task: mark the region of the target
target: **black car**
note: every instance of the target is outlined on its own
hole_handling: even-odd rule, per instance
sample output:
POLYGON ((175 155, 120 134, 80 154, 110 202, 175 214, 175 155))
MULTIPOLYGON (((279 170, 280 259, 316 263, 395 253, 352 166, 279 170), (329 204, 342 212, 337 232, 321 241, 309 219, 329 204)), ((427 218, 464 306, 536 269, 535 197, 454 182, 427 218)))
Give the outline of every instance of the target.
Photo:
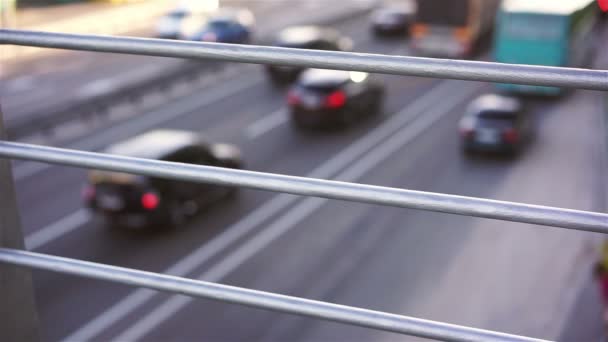
POLYGON ((526 143, 532 138, 533 126, 532 118, 521 101, 517 99, 495 95, 483 95, 472 102, 460 123, 460 130, 464 152, 493 152, 513 154, 519 152, 526 143))
MULTIPOLYGON (((207 205, 234 194, 237 189, 229 187, 164 179, 109 171, 91 170, 88 175, 88 182, 83 189, 83 199, 89 208, 106 219, 109 224, 115 226, 140 227, 157 225, 164 227, 173 227, 183 223, 186 218, 197 213, 207 205)), ((235 146, 224 144, 214 144, 207 142, 197 133, 175 130, 155 130, 129 139, 111 146, 105 152, 111 154, 183 163, 233 168, 241 168, 240 152, 235 146)))
POLYGON ((315 69, 308 69, 301 74, 298 80, 290 89, 287 96, 287 100, 290 110, 293 123, 299 127, 311 127, 344 126, 351 124, 358 119, 380 113, 384 91, 383 85, 377 80, 376 76, 363 72, 356 72, 315 69))
POLYGON ((224 9, 211 17, 203 27, 193 36, 191 40, 198 41, 226 43, 243 44, 250 43, 252 39, 254 19, 253 15, 249 10, 243 9, 224 9))
MULTIPOLYGON (((348 51, 352 49, 352 40, 342 35, 336 30, 329 28, 314 26, 294 26, 282 30, 278 35, 273 45, 279 47, 319 50, 340 51, 348 51)), ((299 67, 271 65, 267 65, 266 68, 272 80, 281 83, 294 81, 304 69, 299 67)))
POLYGON ((394 5, 380 8, 373 12, 372 17, 372 30, 376 35, 397 34, 404 34, 408 33, 409 27, 415 16, 415 5, 411 2, 406 2, 400 6, 394 5))

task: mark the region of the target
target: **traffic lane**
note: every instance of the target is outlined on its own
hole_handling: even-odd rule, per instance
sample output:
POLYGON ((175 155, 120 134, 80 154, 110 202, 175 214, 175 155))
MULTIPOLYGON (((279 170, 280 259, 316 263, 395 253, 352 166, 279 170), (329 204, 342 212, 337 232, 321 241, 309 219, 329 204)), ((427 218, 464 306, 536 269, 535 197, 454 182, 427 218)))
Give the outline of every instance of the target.
MULTIPOLYGON (((251 197, 240 198, 236 207, 232 207, 233 203, 219 204, 207 215, 203 215, 186 228, 172 235, 170 240, 164 234, 154 235, 148 239, 145 234, 123 233, 109 234, 100 224, 94 223, 86 225, 71 234, 47 247, 43 248, 45 252, 94 261, 156 271, 161 271, 189 251, 209 240, 209 235, 201 233, 201 227, 212 236, 216 235, 233 220, 243 216, 268 199, 269 193, 252 193, 251 197)), ((374 122, 367 122, 337 136, 307 135, 294 135, 286 126, 283 133, 277 132, 273 141, 266 141, 268 147, 262 148, 251 147, 253 169, 275 172, 285 172, 291 174, 299 174, 318 165, 340 149, 367 131, 374 122), (274 155, 273 161, 268 161, 266 155, 274 155), (256 167, 256 159, 261 161, 256 167)), ((118 288, 103 283, 68 279, 60 275, 36 275, 37 290, 41 317, 45 321, 65 312, 74 312, 73 308, 90 292, 63 294, 64 281, 70 281, 72 286, 95 291, 96 303, 90 303, 91 315, 102 310, 107 305, 124 296, 126 288, 118 288)), ((81 311, 73 314, 66 314, 66 322, 77 322, 70 326, 50 327, 49 337, 61 336, 83 323, 83 316, 87 314, 81 311)), ((402 94, 407 93, 413 99, 426 89, 418 89, 419 93, 413 93, 409 90, 415 82, 406 82, 403 87, 396 89, 395 95, 402 101, 409 101, 402 94)), ((176 128, 192 127, 195 122, 180 122, 176 128)), ((425 80, 420 82, 430 85, 433 81, 425 80)), ((252 97, 259 98, 260 94, 253 93, 252 97)), ((399 107, 403 106, 405 102, 400 102, 399 107)))
MULTIPOLYGON (((163 71, 178 67, 183 61, 179 59, 113 54, 105 54, 85 52, 70 52, 67 58, 74 59, 75 63, 66 63, 66 56, 42 63, 43 67, 47 72, 36 76, 22 74, 15 79, 5 81, 0 91, 4 95, 3 104, 8 119, 21 117, 25 114, 34 115, 43 115, 44 109, 73 101, 79 98, 86 99, 96 95, 105 93, 109 90, 121 85, 148 78, 163 71), (53 72, 56 67, 61 72, 53 72), (69 68, 63 67, 70 64, 69 68), (60 84, 61 88, 56 87, 60 84)), ((302 3, 297 3, 294 11, 294 4, 288 5, 287 1, 275 3, 270 6, 264 2, 256 3, 251 7, 253 12, 260 16, 259 20, 261 27, 257 29, 261 35, 272 33, 277 29, 293 22, 301 21, 302 16, 311 15, 319 17, 321 12, 315 7, 310 8, 302 3), (292 13, 299 13, 296 18, 292 13)), ((343 12, 353 10, 348 6, 342 6, 336 16, 343 12)))
MULTIPOLYGON (((353 37, 355 45, 355 50, 365 52, 365 51, 390 54, 399 51, 407 52, 406 46, 400 41, 381 41, 373 40, 369 34, 366 26, 362 26, 360 22, 361 17, 360 13, 352 16, 343 16, 334 25, 337 29, 346 34, 353 37)), ((74 144, 78 139, 82 139, 82 136, 74 138, 58 137, 55 138, 56 141, 49 142, 56 146, 73 146, 80 149, 90 149, 87 144, 74 144), (84 147, 79 146, 84 145, 84 147)), ((21 180, 21 178, 27 178, 39 171, 25 172, 23 177, 19 171, 15 170, 17 180, 21 180)), ((108 87, 108 82, 101 82, 101 84, 93 82, 97 84, 92 84, 92 89, 108 87)), ((238 64, 234 67, 230 66, 226 73, 229 73, 242 64, 238 64)), ((211 78, 215 79, 217 75, 208 75, 203 77, 207 80, 211 78)), ((280 27, 287 24, 279 22, 275 23, 280 27)), ((324 14, 332 18, 332 11, 324 14)), ((40 168, 27 166, 25 169, 38 169, 40 168)), ((192 89, 193 92, 200 91, 199 89, 192 89)), ((134 68, 136 73, 139 68, 134 68)), ((115 56, 112 53, 107 56, 115 56)), ((15 165, 21 164, 18 161, 15 165)), ((172 102, 175 100, 167 100, 172 102)))
MULTIPOLYGON (((322 249, 330 244, 332 253, 341 251, 340 246, 332 243, 332 237, 339 234, 341 221, 344 216, 337 213, 320 216, 315 212, 307 214, 310 199, 300 201, 293 209, 283 211, 277 218, 269 222, 248 242, 231 250, 218 264, 202 268, 188 276, 198 277, 203 274, 202 279, 266 290, 270 289, 289 294, 296 294, 299 286, 309 287, 314 276, 307 269, 312 261, 316 266, 332 262, 323 257, 322 249), (276 247, 285 239, 293 243, 280 250, 276 247), (313 228, 307 224, 311 219, 316 223, 321 216, 321 222, 313 228), (234 254, 244 258, 241 265, 234 261, 234 254), (290 261, 303 260, 295 267, 290 261), (275 274, 274 270, 283 272, 287 269, 290 273, 275 274), (306 222, 305 226, 297 222, 303 218, 306 222), (252 251, 260 252, 254 255, 246 254, 252 251), (217 274, 229 274, 228 277, 221 277, 217 274), (268 286, 257 287, 262 282, 268 286), (259 239, 267 242, 260 245, 259 239), (269 241, 269 236, 277 239, 269 241), (322 239, 316 233, 322 233, 322 239), (277 255, 281 261, 277 263, 277 255), (289 290, 284 291, 283 286, 289 290)), ((188 309, 179 312, 168 322, 157 322, 159 329, 148 335, 136 336, 143 339, 162 340, 179 331, 179 337, 187 340, 192 338, 234 340, 261 336, 269 326, 268 321, 276 318, 255 310, 246 309, 223 304, 213 304, 206 301, 197 301, 188 305, 188 309), (205 324, 203 331, 192 326, 192 321, 186 318, 192 308, 205 324), (238 329, 228 327, 227 322, 238 322, 238 329), (252 320, 237 319, 233 313, 241 318, 248 317, 252 320)), ((405 136, 409 139, 420 139, 416 130, 421 129, 419 123, 428 121, 427 115, 435 116, 436 102, 423 112, 406 110, 398 114, 402 117, 414 116, 413 121, 402 127, 398 125, 393 136, 405 136)), ((354 172, 361 172, 361 168, 376 168, 377 164, 368 161, 374 151, 385 146, 388 140, 384 140, 374 150, 364 153, 357 162, 344 169, 338 179, 354 172)), ((432 100, 437 96, 450 102, 441 106, 441 115, 452 112, 453 95, 447 96, 445 86, 442 93, 431 93, 428 98, 432 100)), ((157 306, 165 301, 166 295, 159 295, 155 301, 157 306)), ((150 314, 166 313, 169 309, 163 306, 150 314)), ((138 326, 140 317, 134 317, 135 321, 129 321, 130 326, 138 326)), ((457 94, 458 102, 465 100, 466 94, 457 94)), ((130 339, 134 336, 112 335, 112 337, 130 339)), ((395 125, 394 121, 386 121, 385 125, 395 125)), ((344 251, 344 258, 349 258, 348 251, 344 251)), ((355 208, 350 214, 361 212, 355 208)), ((435 129, 427 126, 423 131, 435 129)), ((473 91, 468 88, 464 93, 473 91)), ((415 152, 417 147, 411 147, 415 152)))
MULTIPOLYGON (((267 82, 262 66, 242 65, 234 65, 233 67, 245 68, 238 78, 231 80, 237 86, 244 83, 251 83, 257 86, 248 87, 227 96, 222 97, 206 106, 191 111, 187 110, 177 119, 162 125, 162 127, 188 129, 194 128, 208 132, 212 140, 230 142, 246 146, 253 146, 243 140, 243 129, 254 121, 265 117, 281 108, 285 108, 284 93, 286 88, 275 87, 267 82), (268 99, 261 104, 259 99, 268 99), (216 122, 223 119, 223 123, 216 122)), ((52 167, 39 176, 17 181, 17 191, 20 208, 25 209, 24 213, 35 212, 35 215, 23 215, 23 222, 26 233, 30 233, 75 211, 79 203, 74 200, 79 197, 80 187, 84 178, 77 170, 63 167, 52 167), (73 200, 62 202, 54 201, 49 203, 48 199, 61 192, 73 200)), ((417 87, 426 84, 427 80, 402 78, 387 75, 387 87, 391 92, 394 84, 404 83, 398 89, 402 92, 416 92, 417 87)), ((397 43, 366 41, 358 45, 360 49, 386 53, 401 51, 401 46, 397 43)), ((194 94, 162 106, 162 110, 171 111, 183 111, 180 104, 200 97, 199 93, 210 94, 208 90, 197 90, 194 94)), ((100 148, 111 142, 119 141, 139 132, 142 128, 136 128, 137 131, 126 130, 119 135, 112 135, 110 140, 101 143, 100 148)), ((106 133, 111 130, 120 128, 121 122, 98 132, 106 133)), ((391 98, 401 102, 398 94, 391 98)), ((221 85, 230 90, 230 83, 221 85)), ((143 117, 134 120, 147 120, 143 117)), ((246 151, 245 156, 250 154, 246 151)))
MULTIPOLYGON (((449 215, 417 213, 413 222, 409 217, 401 216, 391 224, 372 227, 397 231, 389 238, 369 249, 371 255, 363 258, 364 262, 345 272, 347 276, 333 284, 334 292, 319 293, 313 297, 341 303, 375 308, 430 319, 552 339, 557 338, 565 315, 569 313, 570 287, 577 287, 581 278, 589 275, 577 271, 586 268, 580 254, 585 252, 587 241, 594 235, 519 224, 464 218, 449 215), (427 234, 427 238, 411 236, 415 234, 427 234), (452 250, 452 255, 444 256, 446 250, 452 250)), ((575 102, 565 108, 542 113, 542 133, 534 147, 506 170, 493 168, 500 165, 501 160, 462 160, 456 148, 452 148, 451 167, 432 177, 432 185, 415 189, 446 192, 590 210, 597 209, 593 200, 598 189, 596 157, 593 147, 598 144, 599 134, 590 134, 598 126, 586 116, 571 116, 572 108, 589 109, 588 101, 575 102)), ((394 340, 397 335, 366 335, 364 330, 344 328, 340 326, 301 321, 302 340, 311 340, 364 336, 363 340, 394 340)), ((393 177, 396 186, 410 187, 408 183, 393 177)), ((328 270, 327 275, 340 270, 328 270)), ((391 178, 384 176, 378 180, 391 178)))
MULTIPOLYGON (((362 168, 376 167, 375 163, 369 163, 369 150, 375 146, 384 144, 384 140, 391 135, 401 136, 402 134, 409 140, 417 137, 411 133, 420 129, 420 125, 428 125, 429 119, 426 114, 431 114, 430 120, 436 120, 437 112, 427 110, 436 106, 436 98, 449 98, 450 102, 442 104, 441 115, 448 111, 454 99, 452 83, 445 82, 431 90, 417 96, 415 100, 379 126, 340 154, 335 156, 320 168, 327 169, 328 164, 347 163, 329 174, 324 173, 318 174, 315 170, 314 177, 331 178, 338 173, 350 174, 355 169, 347 166, 355 162, 359 173, 362 168), (357 159, 365 160, 365 165, 361 166, 357 159), (357 155, 351 155, 355 150, 357 155)), ((219 263, 207 266, 207 257, 202 257, 210 250, 205 246, 190 252, 183 260, 188 263, 188 267, 177 272, 167 269, 166 273, 192 277, 200 277, 212 281, 221 281, 225 272, 230 272, 243 261, 253 257, 248 253, 259 251, 259 248, 264 248, 279 234, 284 234, 285 224, 295 216, 300 219, 305 217, 307 208, 302 209, 300 205, 309 206, 308 200, 302 200, 293 210, 279 207, 272 215, 276 218, 263 225, 257 233, 240 246, 233 248, 224 248, 223 256, 219 263), (201 269, 205 270, 204 274, 200 276, 201 269)), ((120 321, 133 322, 122 315, 130 311, 123 308, 129 305, 139 308, 141 303, 134 303, 134 298, 141 295, 140 291, 136 291, 128 299, 118 304, 82 329, 90 330, 90 327, 105 321, 117 311, 121 312, 120 321)), ((159 311, 154 310, 153 316, 164 315, 173 315, 174 303, 169 303, 169 308, 160 308, 159 311)), ((137 339, 143 336, 110 335, 101 337, 131 340, 137 339)), ((227 227, 227 233, 231 233, 243 227, 227 227)), ((91 338, 88 334, 83 335, 79 333, 77 338, 91 338)), ((470 92, 474 89, 465 89, 464 93, 470 92)), ((136 319, 140 316, 132 316, 136 319)))
MULTIPOLYGON (((463 218, 450 215, 417 213, 414 222, 402 217, 407 232, 386 240, 382 248, 374 249, 372 253, 378 254, 352 272, 335 287, 346 289, 322 297, 336 302, 375 307, 398 313, 520 334, 556 339, 571 301, 570 287, 575 288, 587 274, 581 274, 585 260, 579 256, 585 253, 587 239, 594 238, 592 234, 495 221, 463 218), (429 235, 429 244, 407 235, 411 230, 429 235), (374 293, 394 293, 376 305, 374 293), (421 255, 413 245, 414 241, 422 245, 426 253, 421 255), (451 257, 442 255, 447 250, 453 250, 451 257), (413 274, 408 272, 404 270, 415 269, 413 274), (412 280, 415 288, 410 291, 412 280)), ((541 133, 533 147, 511 165, 507 159, 506 170, 502 167, 503 160, 468 160, 460 158, 457 147, 452 149, 450 168, 435 177, 434 182, 420 189, 588 210, 597 210, 594 193, 599 191, 597 173, 599 169, 595 147, 600 143, 601 135, 593 116, 599 114, 589 97, 579 94, 578 98, 568 99, 562 103, 548 104, 540 115, 541 133), (573 108, 579 108, 580 115, 572 116, 573 108)), ((320 339, 332 336, 351 336, 355 330, 314 323, 302 339, 320 339)), ((396 177, 395 186, 409 186, 396 177)), ((386 334, 383 339, 394 340, 396 335, 386 334)), ((374 334, 373 341, 382 339, 374 334)), ((388 225, 380 228, 393 229, 388 225)))
MULTIPOLYGON (((85 180, 86 171, 82 169, 60 166, 55 166, 45 171, 43 175, 26 179, 22 182, 17 182, 16 189, 19 208, 23 210, 22 219, 25 233, 28 234, 76 210, 82 206, 80 199, 80 190, 85 180), (62 201, 53 201, 57 196, 61 197, 62 201)), ((219 120, 225 120, 228 116, 241 115, 245 109, 264 112, 268 110, 267 102, 254 101, 264 93, 258 92, 259 88, 249 88, 238 93, 238 100, 231 98, 221 98, 214 102, 207 108, 198 108, 193 111, 187 111, 183 113, 182 117, 192 116, 190 123, 182 128, 211 132, 219 120)), ((115 140, 105 142, 104 146, 99 146, 99 151, 114 142, 123 140, 135 134, 142 133, 139 131, 125 131, 119 136, 111 136, 115 140)), ((228 138, 240 134, 240 130, 236 129, 228 136, 222 137, 221 141, 230 142, 228 138)), ((181 110, 178 104, 172 104, 167 110, 181 110)), ((247 78, 243 78, 243 81, 254 79, 252 75, 247 78)), ((169 123, 160 127, 170 127, 169 123)), ((120 124, 115 127, 109 129, 119 128, 120 124)), ((144 124, 147 119, 143 117, 144 124)))
MULTIPOLYGON (((568 312, 567 288, 578 281, 571 278, 579 265, 575 262, 592 234, 433 213, 336 202, 331 203, 295 227, 221 282, 229 284, 387 311, 508 332, 556 339, 562 318, 557 313, 568 312)), ((364 182, 419 190, 434 191, 580 209, 594 210, 593 194, 598 188, 595 165, 597 156, 594 146, 599 144, 594 115, 598 115, 587 94, 579 95, 551 106, 541 116, 541 131, 538 141, 519 159, 465 159, 461 156, 456 128, 460 114, 452 114, 435 127, 432 134, 424 135, 364 178, 364 182), (571 116, 573 107, 590 111, 576 117, 571 116)), ((178 335, 183 338, 236 339, 252 336, 265 340, 301 339, 306 340, 395 340, 397 336, 308 319, 292 318, 232 305, 196 301, 146 337, 155 340, 178 335)))

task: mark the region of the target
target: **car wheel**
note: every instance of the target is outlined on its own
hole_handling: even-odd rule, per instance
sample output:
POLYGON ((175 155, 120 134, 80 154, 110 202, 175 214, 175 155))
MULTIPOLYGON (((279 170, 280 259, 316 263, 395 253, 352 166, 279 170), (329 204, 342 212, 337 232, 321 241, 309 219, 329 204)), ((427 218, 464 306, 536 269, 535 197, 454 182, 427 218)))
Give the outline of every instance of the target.
POLYGON ((174 201, 170 206, 168 210, 167 224, 166 228, 171 229, 179 228, 181 226, 186 222, 187 216, 185 211, 182 205, 178 201, 174 201))
POLYGON ((292 117, 290 121, 290 124, 294 129, 302 131, 308 128, 307 125, 306 125, 297 118, 296 117, 292 117))
POLYGON ((374 99, 372 102, 371 109, 372 115, 380 115, 383 109, 383 103, 384 94, 382 90, 378 90, 375 95, 374 99))
POLYGON ((356 116, 361 114, 354 112, 350 110, 346 110, 342 115, 341 120, 341 125, 344 127, 348 127, 353 125, 356 121, 356 116))
POLYGON ((234 199, 238 197, 240 190, 238 187, 228 187, 226 190, 225 197, 228 199, 234 199))
POLYGON ((110 229, 120 229, 123 227, 120 223, 120 221, 116 216, 112 215, 103 215, 102 219, 105 226, 110 229))
POLYGON ((475 150, 469 147, 464 147, 463 146, 462 151, 466 158, 467 157, 471 158, 476 156, 476 154, 475 150))

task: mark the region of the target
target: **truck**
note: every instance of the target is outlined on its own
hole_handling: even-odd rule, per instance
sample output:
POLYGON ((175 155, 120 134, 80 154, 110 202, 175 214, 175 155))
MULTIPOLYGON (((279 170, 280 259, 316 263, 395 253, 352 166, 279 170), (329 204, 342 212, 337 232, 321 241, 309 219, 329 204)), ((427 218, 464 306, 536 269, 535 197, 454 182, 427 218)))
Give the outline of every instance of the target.
POLYGON ((412 49, 420 55, 438 57, 461 58, 471 57, 484 37, 490 37, 493 29, 497 12, 500 4, 500 0, 420 0, 417 6, 417 14, 411 29, 411 41, 412 49))

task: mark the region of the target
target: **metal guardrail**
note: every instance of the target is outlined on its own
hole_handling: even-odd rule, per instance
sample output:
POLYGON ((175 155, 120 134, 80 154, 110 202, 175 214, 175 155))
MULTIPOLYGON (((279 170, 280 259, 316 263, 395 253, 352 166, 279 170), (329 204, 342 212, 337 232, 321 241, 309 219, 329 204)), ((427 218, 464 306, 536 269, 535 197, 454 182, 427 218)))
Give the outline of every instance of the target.
POLYGON ((409 190, 327 180, 198 165, 191 165, 162 161, 128 157, 11 142, 0 142, 0 157, 20 159, 87 168, 123 172, 179 180, 233 186, 342 200, 432 211, 525 223, 604 233, 608 233, 608 214, 556 208, 468 197, 409 190))
MULTIPOLYGON (((310 196, 314 196, 419 209, 581 230, 608 233, 608 215, 604 214, 466 197, 273 174, 146 160, 9 142, 0 142, 0 157, 24 159, 67 165, 134 173, 174 179, 238 186, 310 196)), ((608 72, 605 71, 421 58, 235 45, 165 41, 152 39, 120 38, 19 31, 0 30, 0 43, 81 50, 230 61, 247 63, 274 64, 362 71, 404 75, 577 88, 596 90, 608 90, 608 72)), ((208 298, 383 330, 447 341, 530 341, 534 339, 338 305, 151 273, 6 248, 0 248, 0 263, 38 268, 194 296, 208 298)))
POLYGON ((324 319, 364 327, 421 337, 453 341, 541 341, 541 340, 477 329, 368 310, 300 298, 207 282, 112 266, 31 252, 0 248, 0 261, 23 266, 125 284, 196 297, 211 299, 281 312, 324 319))
POLYGON ((309 50, 263 46, 254 46, 231 44, 176 41, 167 41, 159 39, 133 38, 24 31, 0 30, 0 44, 10 44, 87 51, 212 60, 246 63, 265 64, 357 71, 400 75, 491 82, 560 87, 608 91, 608 71, 541 66, 504 64, 500 63, 384 55, 361 53, 309 50))

